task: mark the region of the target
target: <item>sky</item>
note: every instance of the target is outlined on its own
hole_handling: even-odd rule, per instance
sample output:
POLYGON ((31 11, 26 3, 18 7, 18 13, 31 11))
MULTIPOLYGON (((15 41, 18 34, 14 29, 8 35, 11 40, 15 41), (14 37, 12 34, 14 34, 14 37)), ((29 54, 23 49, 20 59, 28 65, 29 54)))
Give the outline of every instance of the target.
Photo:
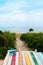
POLYGON ((25 27, 23 28, 31 27, 29 28, 34 27, 32 28, 37 27, 42 27, 43 29, 43 0, 0 0, 0 27, 11 27, 22 28, 25 27))

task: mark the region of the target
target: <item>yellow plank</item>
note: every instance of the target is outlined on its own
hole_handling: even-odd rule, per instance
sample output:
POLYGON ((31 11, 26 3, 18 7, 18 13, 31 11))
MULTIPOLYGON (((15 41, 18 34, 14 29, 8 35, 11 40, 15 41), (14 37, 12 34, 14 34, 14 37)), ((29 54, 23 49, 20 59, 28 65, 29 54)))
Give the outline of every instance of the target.
POLYGON ((24 53, 26 62, 27 65, 31 65, 30 59, 28 53, 26 53, 28 52, 24 53))

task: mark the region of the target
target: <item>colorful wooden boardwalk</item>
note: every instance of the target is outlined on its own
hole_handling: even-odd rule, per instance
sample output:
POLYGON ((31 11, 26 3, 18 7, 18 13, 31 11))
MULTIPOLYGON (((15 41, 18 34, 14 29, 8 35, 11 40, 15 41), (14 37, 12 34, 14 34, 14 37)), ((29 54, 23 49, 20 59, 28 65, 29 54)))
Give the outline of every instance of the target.
POLYGON ((18 51, 20 52, 12 51, 11 50, 9 51, 8 52, 3 63, 3 65, 43 65, 43 53, 39 52, 31 51, 18 51))

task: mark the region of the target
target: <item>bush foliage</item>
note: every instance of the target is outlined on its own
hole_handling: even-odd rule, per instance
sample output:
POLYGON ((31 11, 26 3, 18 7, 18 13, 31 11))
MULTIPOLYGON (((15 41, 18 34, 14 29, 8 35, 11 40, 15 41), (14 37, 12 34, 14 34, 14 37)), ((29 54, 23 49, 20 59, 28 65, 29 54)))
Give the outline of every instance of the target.
POLYGON ((43 51, 43 33, 39 32, 41 33, 28 33, 22 34, 20 38, 21 40, 26 42, 27 46, 33 49, 33 50, 37 49, 39 51, 43 51))
POLYGON ((15 48, 15 42, 16 38, 15 37, 15 33, 5 32, 0 31, 0 58, 3 59, 4 59, 5 56, 7 52, 7 50, 11 48, 15 48))

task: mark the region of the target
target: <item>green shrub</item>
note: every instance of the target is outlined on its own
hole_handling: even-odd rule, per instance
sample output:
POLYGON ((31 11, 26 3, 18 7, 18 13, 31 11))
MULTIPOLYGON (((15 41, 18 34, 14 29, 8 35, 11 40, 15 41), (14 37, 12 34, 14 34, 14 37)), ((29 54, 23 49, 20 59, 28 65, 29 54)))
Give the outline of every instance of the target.
POLYGON ((4 59, 7 52, 7 49, 4 47, 0 47, 0 59, 4 59))
POLYGON ((3 59, 4 58, 6 54, 8 49, 13 48, 15 48, 15 39, 16 41, 15 33, 5 32, 2 33, 4 34, 0 34, 0 58, 3 59))
POLYGON ((8 41, 6 37, 1 34, 0 35, 0 47, 4 46, 5 48, 7 44, 7 40, 8 41))
POLYGON ((33 49, 33 50, 37 49, 39 51, 43 51, 43 33, 25 33, 27 34, 22 34, 20 38, 21 40, 25 41, 28 46, 29 47, 33 49))

